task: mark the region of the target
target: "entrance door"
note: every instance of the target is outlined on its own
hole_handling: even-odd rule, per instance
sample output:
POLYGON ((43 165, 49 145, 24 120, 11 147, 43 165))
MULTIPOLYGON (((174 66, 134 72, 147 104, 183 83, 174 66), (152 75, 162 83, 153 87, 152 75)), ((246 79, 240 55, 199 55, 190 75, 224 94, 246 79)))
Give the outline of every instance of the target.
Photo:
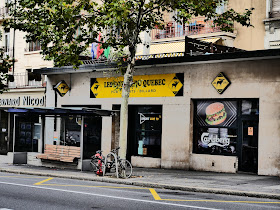
POLYGON ((241 171, 257 173, 258 167, 258 121, 254 120, 242 120, 242 138, 241 157, 241 161, 239 165, 241 171))

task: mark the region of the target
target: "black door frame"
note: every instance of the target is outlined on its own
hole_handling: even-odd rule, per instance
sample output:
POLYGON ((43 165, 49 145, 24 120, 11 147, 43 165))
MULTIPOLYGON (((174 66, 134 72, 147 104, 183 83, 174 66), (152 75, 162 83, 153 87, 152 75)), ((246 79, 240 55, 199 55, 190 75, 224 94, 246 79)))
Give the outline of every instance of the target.
MULTIPOLYGON (((197 101, 202 101, 200 100, 207 101, 215 101, 219 102, 226 101, 237 101, 237 133, 236 152, 236 156, 238 159, 238 167, 238 171, 241 171, 240 166, 242 158, 242 147, 243 143, 242 134, 243 130, 242 125, 242 121, 246 120, 251 121, 255 121, 259 124, 259 114, 257 115, 243 115, 242 112, 242 100, 244 100, 253 101, 258 103, 258 112, 259 110, 259 98, 213 98, 209 99, 203 98, 205 99, 193 99, 194 105, 194 114, 196 113, 197 105, 197 101)), ((193 123, 193 128, 196 129, 200 126, 196 125, 195 117, 193 117, 194 122, 193 123)), ((196 131, 194 129, 193 134, 193 139, 194 141, 196 131)), ((258 147, 259 145, 259 134, 258 136, 258 147)), ((196 153, 194 150, 194 144, 193 147, 193 152, 196 153)), ((259 126, 258 129, 259 131, 259 126)))
MULTIPOLYGON (((249 121, 256 122, 258 126, 258 131, 259 131, 259 115, 242 115, 242 111, 241 106, 242 100, 248 100, 252 101, 254 100, 259 102, 259 99, 242 99, 237 103, 239 103, 238 106, 240 107, 238 111, 239 112, 238 115, 238 141, 237 145, 238 149, 237 151, 238 163, 238 171, 244 171, 242 168, 242 162, 243 156, 242 158, 243 140, 243 121, 249 121)), ((259 132, 258 132, 257 141, 257 150, 259 150, 259 132)), ((246 173, 247 172, 257 173, 258 172, 248 171, 246 169, 246 173)))

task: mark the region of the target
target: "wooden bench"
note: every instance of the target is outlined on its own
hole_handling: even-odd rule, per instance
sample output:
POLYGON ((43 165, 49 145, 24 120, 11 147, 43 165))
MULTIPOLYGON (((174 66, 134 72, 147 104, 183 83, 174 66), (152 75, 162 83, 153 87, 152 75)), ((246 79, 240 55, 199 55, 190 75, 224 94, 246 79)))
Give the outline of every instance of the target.
POLYGON ((36 158, 41 159, 47 160, 51 160, 65 162, 73 162, 78 159, 80 158, 80 147, 70 146, 56 145, 52 145, 46 144, 45 146, 44 153, 42 154, 37 155, 36 158))

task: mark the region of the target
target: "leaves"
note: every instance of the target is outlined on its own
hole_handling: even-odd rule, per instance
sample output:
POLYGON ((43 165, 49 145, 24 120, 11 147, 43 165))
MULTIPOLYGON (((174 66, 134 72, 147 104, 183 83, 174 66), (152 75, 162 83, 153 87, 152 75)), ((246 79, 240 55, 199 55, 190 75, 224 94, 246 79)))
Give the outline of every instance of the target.
POLYGON ((73 65, 76 69, 81 63, 79 56, 86 51, 88 47, 91 43, 95 42, 99 32, 103 33, 103 40, 102 47, 104 49, 110 46, 117 52, 121 51, 128 46, 128 53, 120 53, 119 57, 115 55, 115 61, 123 66, 123 63, 132 61, 136 51, 136 47, 141 41, 139 32, 148 31, 156 27, 159 28, 164 28, 164 13, 169 12, 173 13, 176 21, 183 22, 187 22, 194 16, 204 16, 207 21, 211 19, 223 30, 228 31, 232 31, 233 23, 237 22, 245 26, 251 26, 250 17, 252 13, 252 9, 245 10, 243 14, 238 13, 231 9, 222 14, 217 14, 216 10, 221 4, 222 0, 164 0, 103 0, 101 5, 91 0, 20 0, 16 6, 12 2, 8 4, 12 11, 11 14, 14 18, 6 21, 5 25, 20 30, 27 32, 26 39, 27 42, 39 40, 41 44, 42 54, 49 60, 53 60, 56 66, 73 65), (123 59, 126 55, 129 59, 123 59))
MULTIPOLYGON (((11 81, 12 79, 11 75, 8 74, 9 69, 11 69, 13 60, 8 59, 10 58, 6 55, 5 54, 4 48, 0 48, 0 93, 1 95, 4 91, 8 91, 7 90, 5 87, 8 81, 11 81)), ((1 35, 0 33, 0 37, 1 39, 1 35)))

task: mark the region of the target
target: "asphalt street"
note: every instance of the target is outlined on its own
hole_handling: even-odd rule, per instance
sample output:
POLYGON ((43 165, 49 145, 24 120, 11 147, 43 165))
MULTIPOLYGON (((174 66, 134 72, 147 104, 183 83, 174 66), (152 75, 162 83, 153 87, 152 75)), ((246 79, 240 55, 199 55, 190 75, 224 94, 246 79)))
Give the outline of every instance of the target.
POLYGON ((48 177, 25 175, 21 175, 5 173, 0 173, 0 209, 56 209, 154 209, 224 209, 271 209, 280 209, 280 200, 254 198, 224 195, 179 191, 151 188, 147 188, 107 183, 48 177))

